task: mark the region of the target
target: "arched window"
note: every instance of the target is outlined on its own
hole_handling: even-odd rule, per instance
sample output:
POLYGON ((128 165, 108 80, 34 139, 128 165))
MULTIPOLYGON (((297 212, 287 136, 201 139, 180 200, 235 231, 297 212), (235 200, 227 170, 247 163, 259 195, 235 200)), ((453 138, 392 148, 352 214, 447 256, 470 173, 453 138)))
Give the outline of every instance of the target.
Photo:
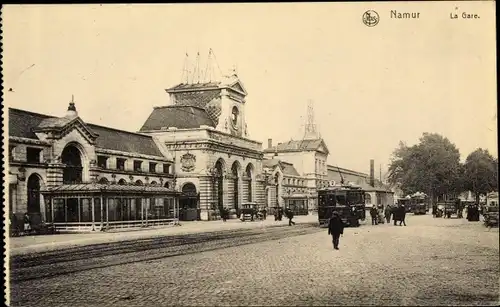
POLYGON ((150 184, 150 185, 155 186, 157 185, 157 182, 156 181, 152 181, 150 184))
POLYGON ((251 202, 252 200, 252 176, 253 168, 251 164, 248 164, 246 170, 246 175, 248 179, 247 184, 247 189, 248 193, 247 198, 248 202, 251 202))
POLYGON ((28 178, 27 189, 28 197, 27 212, 30 213, 40 213, 40 189, 41 185, 40 182, 40 178, 37 174, 33 174, 28 178))
POLYGON ((214 180, 215 180, 214 184, 214 188, 216 188, 217 201, 217 205, 219 210, 223 208, 224 204, 223 202, 224 200, 223 194, 224 196, 223 189, 223 183, 224 165, 223 160, 220 159, 216 161, 215 168, 215 176, 214 180))
POLYGON ((120 179, 118 182, 119 185, 126 185, 126 183, 125 179, 120 179))
POLYGON ((233 177, 233 199, 234 209, 239 213, 238 208, 239 210, 239 171, 240 167, 239 162, 235 161, 232 166, 231 169, 233 177))
POLYGON ((83 170, 82 163, 81 154, 78 148, 73 145, 67 145, 64 149, 61 155, 61 159, 63 164, 65 164, 65 167, 63 171, 63 182, 66 184, 82 183, 82 168, 83 170))
POLYGON ((136 185, 142 186, 143 184, 144 183, 140 180, 138 180, 135 182, 135 186, 136 185))
POLYGON ((365 193, 365 204, 372 204, 371 195, 369 193, 365 193))
POLYGON ((98 182, 98 183, 103 184, 107 184, 110 182, 106 179, 108 178, 102 177, 101 177, 98 182))

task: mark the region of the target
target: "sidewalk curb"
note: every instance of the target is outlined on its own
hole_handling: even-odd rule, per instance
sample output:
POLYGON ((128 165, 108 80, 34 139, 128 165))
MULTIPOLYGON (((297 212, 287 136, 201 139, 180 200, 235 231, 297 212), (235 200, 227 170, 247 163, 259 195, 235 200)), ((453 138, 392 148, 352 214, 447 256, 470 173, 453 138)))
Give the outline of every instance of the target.
MULTIPOLYGON (((178 236, 200 233, 205 233, 248 230, 252 229, 261 228, 289 227, 287 221, 277 222, 268 220, 260 223, 253 224, 241 224, 237 221, 224 224, 220 223, 214 224, 196 223, 190 224, 185 228, 178 226, 157 227, 144 229, 139 229, 122 232, 96 232, 91 234, 86 238, 82 237, 86 235, 79 232, 78 236, 83 236, 74 241, 70 239, 58 242, 46 242, 36 244, 36 236, 31 237, 35 244, 9 248, 9 255, 12 256, 41 253, 49 252, 59 250, 69 249, 92 245, 97 245, 109 243, 128 242, 136 240, 143 240, 161 237, 178 236), (197 229, 200 224, 214 226, 204 229, 197 229), (173 228, 177 230, 174 232, 168 232, 173 228)), ((317 222, 306 220, 308 221, 297 221, 296 225, 313 225, 317 222)), ((60 235, 64 235, 68 236, 69 234, 50 235, 54 238, 60 235)))

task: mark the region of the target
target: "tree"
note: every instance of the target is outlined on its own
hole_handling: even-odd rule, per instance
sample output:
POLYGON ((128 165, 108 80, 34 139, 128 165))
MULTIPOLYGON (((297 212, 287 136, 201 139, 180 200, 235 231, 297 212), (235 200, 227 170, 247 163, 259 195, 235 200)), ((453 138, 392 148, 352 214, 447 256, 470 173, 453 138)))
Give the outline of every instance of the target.
POLYGON ((389 167, 389 182, 397 186, 406 194, 411 194, 417 192, 424 192, 430 196, 432 200, 439 196, 450 193, 454 194, 462 191, 460 181, 461 177, 460 154, 455 145, 446 138, 438 134, 432 133, 424 133, 420 139, 418 144, 410 147, 401 142, 393 153, 393 158, 389 167))
POLYGON ((467 156, 464 167, 464 187, 475 194, 476 202, 479 202, 480 195, 485 195, 490 192, 494 191, 498 191, 498 160, 493 157, 488 151, 478 148, 467 156))

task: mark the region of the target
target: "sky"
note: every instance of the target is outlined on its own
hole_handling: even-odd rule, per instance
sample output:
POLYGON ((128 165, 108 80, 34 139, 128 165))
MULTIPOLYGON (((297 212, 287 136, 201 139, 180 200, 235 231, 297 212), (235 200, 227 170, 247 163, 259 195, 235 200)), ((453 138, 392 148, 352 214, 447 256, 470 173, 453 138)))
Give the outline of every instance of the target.
POLYGON ((247 91, 246 116, 250 138, 261 141, 266 148, 268 137, 275 143, 302 138, 308 101, 313 100, 316 124, 330 151, 327 163, 368 173, 370 158, 386 173, 392 152, 401 140, 413 146, 425 131, 439 133, 450 139, 459 149, 463 158, 480 146, 497 156, 495 2, 368 3, 190 4, 138 5, 11 5, 2 7, 4 89, 12 88, 13 92, 4 92, 4 105, 62 117, 73 94, 80 117, 87 122, 130 131, 138 131, 154 107, 170 104, 166 89, 181 82, 186 52, 193 63, 196 53, 200 52, 200 68, 205 67, 209 49, 213 49, 217 63, 224 73, 234 68, 247 91), (375 27, 368 27, 362 21, 362 14, 369 9, 377 11, 381 19, 375 27), (418 19, 390 19, 390 11, 421 13, 418 19), (462 12, 478 14, 478 19, 461 19, 462 12), (457 12, 457 20, 449 17, 457 12))

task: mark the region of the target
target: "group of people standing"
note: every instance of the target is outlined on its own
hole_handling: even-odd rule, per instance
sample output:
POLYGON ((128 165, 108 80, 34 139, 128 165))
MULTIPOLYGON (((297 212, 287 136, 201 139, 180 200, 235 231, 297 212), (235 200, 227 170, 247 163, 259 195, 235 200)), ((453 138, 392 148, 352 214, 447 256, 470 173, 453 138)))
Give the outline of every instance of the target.
POLYGON ((23 217, 22 221, 24 222, 21 224, 17 217, 15 213, 11 213, 9 221, 10 225, 11 232, 15 235, 29 234, 32 230, 32 223, 30 215, 26 212, 23 217))
POLYGON ((388 223, 390 223, 391 212, 392 214, 392 218, 394 222, 394 226, 397 226, 397 222, 399 222, 399 226, 403 226, 402 225, 406 226, 405 217, 406 219, 406 209, 404 205, 400 204, 394 207, 388 206, 386 208, 386 219, 388 215, 388 223))
MULTIPOLYGON (((399 205, 395 206, 387 205, 384 210, 384 215, 385 219, 388 224, 391 222, 391 216, 396 227, 399 221, 399 226, 406 225, 405 219, 406 215, 406 209, 403 205, 399 205)), ((374 204, 370 210, 370 214, 372 219, 372 225, 378 225, 379 221, 379 211, 374 204)))

